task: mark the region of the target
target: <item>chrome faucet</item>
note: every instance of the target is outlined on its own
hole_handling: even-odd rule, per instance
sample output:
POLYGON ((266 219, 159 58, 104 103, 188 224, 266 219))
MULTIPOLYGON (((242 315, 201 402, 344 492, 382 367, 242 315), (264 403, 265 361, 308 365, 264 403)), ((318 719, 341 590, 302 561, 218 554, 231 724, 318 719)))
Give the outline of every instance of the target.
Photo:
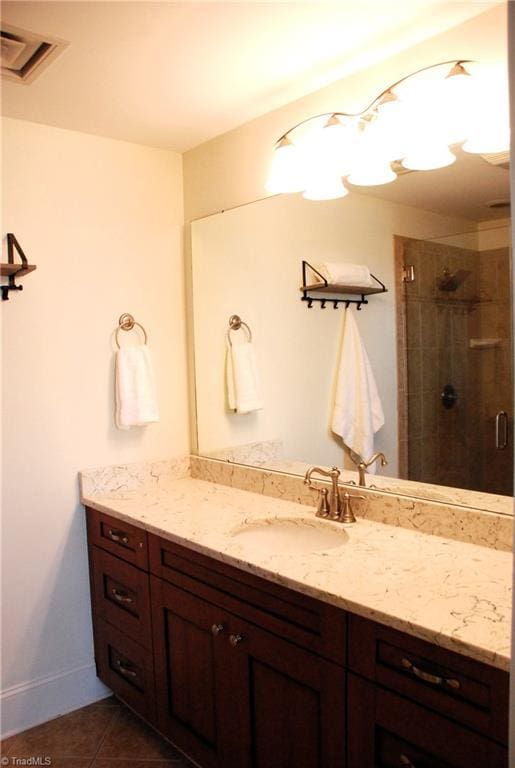
POLYGON ((359 486, 366 487, 366 482, 365 477, 367 468, 379 459, 382 467, 386 466, 388 462, 383 452, 376 452, 366 463, 362 458, 357 466, 359 477, 359 486))
POLYGON ((326 517, 330 519, 336 520, 340 519, 342 508, 342 504, 338 487, 338 479, 340 475, 339 469, 335 467, 328 471, 318 467, 312 467, 305 473, 304 483, 309 487, 316 490, 320 490, 320 499, 316 515, 319 517, 326 517), (328 496, 327 489, 319 489, 311 484, 311 475, 316 472, 321 475, 331 478, 332 486, 328 496))

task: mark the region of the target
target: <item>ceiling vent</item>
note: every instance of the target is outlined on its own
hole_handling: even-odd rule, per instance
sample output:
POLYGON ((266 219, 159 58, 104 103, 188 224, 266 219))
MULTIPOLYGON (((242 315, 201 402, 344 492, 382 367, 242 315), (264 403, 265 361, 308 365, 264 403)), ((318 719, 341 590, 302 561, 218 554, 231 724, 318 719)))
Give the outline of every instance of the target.
POLYGON ((492 165, 503 168, 509 171, 510 165, 510 155, 508 151, 502 151, 502 152, 482 154, 481 157, 486 161, 492 165))
POLYGON ((47 36, 43 36, 13 26, 2 22, 0 33, 0 51, 1 73, 3 78, 26 84, 31 83, 64 49, 68 44, 67 42, 47 36))

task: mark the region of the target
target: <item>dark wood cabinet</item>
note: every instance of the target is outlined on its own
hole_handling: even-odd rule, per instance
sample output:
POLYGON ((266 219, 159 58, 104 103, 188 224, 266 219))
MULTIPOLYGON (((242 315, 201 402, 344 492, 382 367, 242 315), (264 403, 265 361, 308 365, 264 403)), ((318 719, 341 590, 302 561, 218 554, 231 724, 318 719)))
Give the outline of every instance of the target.
POLYGON ((504 672, 377 623, 349 614, 349 669, 374 683, 397 693, 454 721, 503 744, 507 744, 508 724, 509 676, 504 672))
POLYGON ((505 747, 379 686, 370 683, 349 672, 348 679, 348 768, 508 768, 508 755, 505 747))
POLYGON ((160 579, 152 577, 152 606, 155 619, 155 646, 158 722, 160 730, 202 765, 238 768, 343 768, 345 761, 345 673, 344 669, 271 633, 160 579))
POLYGON ((95 650, 98 675, 118 696, 203 768, 507 768, 508 674, 380 624, 356 616, 105 515, 88 508, 88 529, 95 650))

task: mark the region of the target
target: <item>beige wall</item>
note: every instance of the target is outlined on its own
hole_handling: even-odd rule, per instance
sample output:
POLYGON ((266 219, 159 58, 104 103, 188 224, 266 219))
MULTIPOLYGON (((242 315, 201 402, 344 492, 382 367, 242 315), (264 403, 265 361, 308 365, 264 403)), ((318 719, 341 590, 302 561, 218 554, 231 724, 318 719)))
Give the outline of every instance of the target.
POLYGON ((80 468, 181 454, 188 451, 186 364, 182 243, 182 161, 178 154, 15 120, 3 121, 3 233, 13 232, 38 271, 23 278, 24 290, 2 303, 3 361, 3 630, 2 696, 4 731, 18 730, 99 697, 103 689, 94 674, 84 516, 78 501, 77 473, 80 468), (155 369, 161 418, 159 423, 121 433, 113 424, 113 331, 122 312, 131 312, 146 328, 155 369))

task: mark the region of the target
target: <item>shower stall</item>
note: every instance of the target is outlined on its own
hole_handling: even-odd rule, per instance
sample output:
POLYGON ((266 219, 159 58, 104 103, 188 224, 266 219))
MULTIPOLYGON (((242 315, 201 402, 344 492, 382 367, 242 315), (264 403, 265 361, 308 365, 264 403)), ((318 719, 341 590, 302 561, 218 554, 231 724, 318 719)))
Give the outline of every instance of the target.
POLYGON ((513 385, 511 323, 511 253, 508 228, 492 230, 482 230, 466 235, 422 241, 402 238, 402 280, 399 316, 403 326, 399 371, 400 379, 400 475, 412 480, 506 495, 513 495, 513 385))

